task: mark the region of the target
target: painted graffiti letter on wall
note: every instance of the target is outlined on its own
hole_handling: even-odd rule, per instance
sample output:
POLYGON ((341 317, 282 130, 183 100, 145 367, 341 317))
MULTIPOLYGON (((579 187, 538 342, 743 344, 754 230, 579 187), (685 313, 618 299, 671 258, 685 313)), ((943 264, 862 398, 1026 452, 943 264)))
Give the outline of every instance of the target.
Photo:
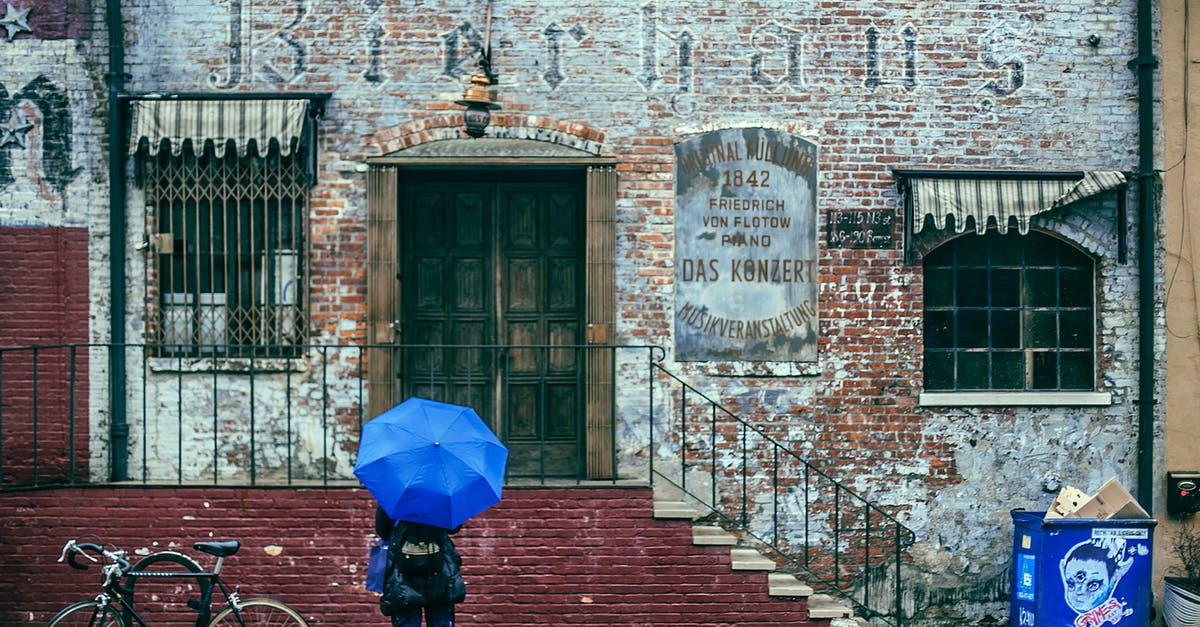
POLYGON ((676 145, 676 358, 682 361, 817 361, 817 275, 816 200, 817 146, 801 138, 767 128, 723 129, 691 138, 676 145))

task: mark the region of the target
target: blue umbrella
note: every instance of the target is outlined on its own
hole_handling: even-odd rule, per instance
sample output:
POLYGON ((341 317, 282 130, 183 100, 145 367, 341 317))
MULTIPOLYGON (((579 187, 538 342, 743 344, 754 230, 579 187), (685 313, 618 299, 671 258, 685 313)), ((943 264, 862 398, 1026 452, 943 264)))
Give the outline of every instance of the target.
POLYGON ((500 501, 508 451, 472 408, 412 397, 367 422, 363 427, 354 473, 392 519, 416 522, 451 529, 500 501))

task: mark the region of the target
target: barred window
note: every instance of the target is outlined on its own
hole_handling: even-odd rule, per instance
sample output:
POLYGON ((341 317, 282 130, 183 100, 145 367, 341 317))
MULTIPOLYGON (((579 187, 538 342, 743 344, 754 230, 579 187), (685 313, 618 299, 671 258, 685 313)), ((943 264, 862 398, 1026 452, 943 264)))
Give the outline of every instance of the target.
POLYGON ((205 357, 290 357, 306 337, 308 291, 306 286, 307 266, 309 183, 303 150, 282 156, 273 141, 265 156, 253 151, 224 150, 218 157, 210 141, 198 157, 189 149, 172 155, 167 149, 139 160, 152 236, 147 261, 149 296, 148 335, 162 356, 205 357))
POLYGON ((955 238, 926 255, 924 262, 924 381, 926 391, 1077 391, 1094 389, 1096 377, 1095 358, 1094 263, 1089 256, 1063 241, 1034 231, 1022 236, 1011 230, 1005 236, 992 231, 984 235, 968 235, 955 238))

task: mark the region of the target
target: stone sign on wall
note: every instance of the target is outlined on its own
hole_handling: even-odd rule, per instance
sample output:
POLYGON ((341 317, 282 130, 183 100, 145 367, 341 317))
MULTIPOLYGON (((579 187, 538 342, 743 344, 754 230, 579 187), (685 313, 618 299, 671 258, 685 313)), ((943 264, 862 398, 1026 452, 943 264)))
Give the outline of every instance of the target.
POLYGON ((722 129, 693 137, 676 144, 676 271, 675 324, 676 358, 681 361, 736 361, 813 362, 817 361, 818 301, 816 180, 818 146, 800 137, 766 128, 722 129))

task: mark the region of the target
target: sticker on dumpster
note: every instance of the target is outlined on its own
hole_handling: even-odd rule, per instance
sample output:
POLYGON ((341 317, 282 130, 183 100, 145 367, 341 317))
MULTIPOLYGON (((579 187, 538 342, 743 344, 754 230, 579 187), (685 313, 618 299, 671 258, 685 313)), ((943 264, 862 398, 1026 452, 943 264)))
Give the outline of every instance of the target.
POLYGON ((1026 554, 1019 554, 1017 568, 1017 599, 1025 601, 1035 601, 1035 585, 1036 559, 1034 555, 1026 554))
POLYGON ((1058 566, 1062 577, 1064 598, 1069 608, 1077 613, 1074 623, 1075 627, 1101 627, 1107 624, 1118 625, 1124 618, 1132 615, 1134 610, 1123 596, 1114 594, 1122 578, 1130 571, 1136 560, 1149 560, 1149 548, 1143 543, 1127 543, 1126 539, 1147 539, 1147 530, 1096 529, 1092 538, 1074 545, 1064 556, 1058 566))
POLYGON ((1095 539, 1114 538, 1135 539, 1148 539, 1149 535, 1149 530, 1145 528, 1097 528, 1092 531, 1092 537, 1095 539))

